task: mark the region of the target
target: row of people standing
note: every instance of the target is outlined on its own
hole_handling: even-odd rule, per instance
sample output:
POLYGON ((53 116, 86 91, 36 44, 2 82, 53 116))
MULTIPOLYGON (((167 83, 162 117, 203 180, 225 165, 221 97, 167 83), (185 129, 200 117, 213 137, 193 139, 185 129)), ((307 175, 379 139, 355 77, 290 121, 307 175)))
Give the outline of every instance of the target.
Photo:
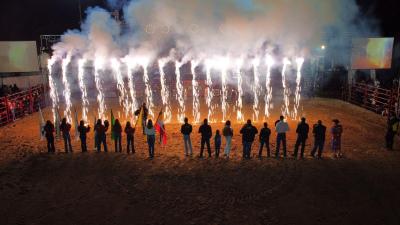
MULTIPOLYGON (((249 119, 246 124, 241 128, 240 133, 242 136, 242 144, 243 148, 242 157, 248 160, 251 156, 251 152, 252 146, 258 133, 258 130, 249 119)), ((280 150, 282 144, 283 157, 287 158, 287 148, 286 133, 289 132, 289 126, 282 115, 275 123, 276 139, 276 146, 275 157, 280 158, 280 150)), ((302 118, 296 129, 297 137, 294 149, 293 157, 298 158, 296 157, 304 158, 306 144, 310 130, 305 118, 302 118), (300 147, 300 156, 298 151, 300 147)), ((314 145, 310 153, 312 157, 322 158, 322 153, 325 145, 326 127, 323 125, 321 119, 313 127, 312 132, 314 136, 314 145)), ((198 132, 201 136, 199 157, 203 158, 204 148, 207 147, 207 152, 210 158, 212 154, 211 151, 210 140, 212 137, 212 129, 207 119, 204 119, 203 123, 199 128, 198 132)), ((331 140, 333 152, 334 150, 335 157, 341 157, 341 137, 343 130, 339 120, 335 119, 331 130, 332 139, 331 140)), ((264 123, 264 127, 260 130, 259 139, 258 157, 262 158, 262 153, 265 145, 267 153, 267 157, 271 156, 270 140, 271 130, 268 126, 268 123, 264 123)), ((190 136, 192 132, 192 125, 188 123, 188 119, 185 118, 184 123, 181 127, 181 132, 183 136, 185 152, 185 156, 191 156, 193 153, 190 136)), ((224 156, 229 158, 231 149, 231 145, 233 134, 233 130, 231 126, 231 122, 227 121, 222 131, 222 136, 224 136, 226 144, 224 150, 224 156)), ((215 152, 215 156, 219 157, 222 140, 221 135, 218 129, 214 137, 215 152)))

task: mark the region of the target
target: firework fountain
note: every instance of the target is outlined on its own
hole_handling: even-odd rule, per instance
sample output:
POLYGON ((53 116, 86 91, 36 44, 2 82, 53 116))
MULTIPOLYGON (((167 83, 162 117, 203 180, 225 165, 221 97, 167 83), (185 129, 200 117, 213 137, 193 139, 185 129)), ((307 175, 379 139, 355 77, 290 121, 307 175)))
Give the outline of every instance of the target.
POLYGON ((191 65, 192 81, 193 99, 193 115, 195 124, 200 122, 200 108, 199 91, 199 87, 198 83, 196 79, 196 67, 198 66, 199 62, 195 60, 191 60, 191 65))
POLYGON ((55 62, 55 60, 56 59, 52 58, 48 60, 48 64, 47 64, 49 76, 49 81, 50 93, 50 97, 52 100, 52 105, 53 121, 56 122, 57 116, 56 117, 59 101, 58 94, 55 80, 54 79, 52 72, 53 71, 52 68, 55 62))
POLYGON ((287 67, 291 64, 291 63, 288 58, 284 58, 283 62, 282 75, 282 82, 284 94, 284 103, 282 106, 282 115, 286 116, 290 116, 289 106, 290 104, 289 95, 290 97, 290 90, 287 85, 286 76, 287 67))
POLYGON ((175 60, 175 65, 176 83, 177 95, 176 97, 178 101, 179 105, 178 112, 178 121, 183 121, 183 120, 185 116, 185 103, 183 85, 181 79, 181 74, 180 69, 183 64, 182 62, 176 61, 175 60))
POLYGON ((253 89, 254 98, 253 105, 253 119, 254 121, 258 121, 259 117, 259 95, 260 91, 259 78, 259 72, 258 68, 260 64, 260 60, 259 58, 255 58, 252 62, 253 66, 254 82, 253 89))
POLYGON ((227 94, 228 96, 227 89, 227 79, 229 62, 229 58, 225 57, 224 57, 220 59, 218 63, 218 66, 220 66, 221 76, 221 83, 222 91, 221 100, 222 118, 222 122, 225 122, 227 117, 227 111, 229 107, 229 106, 227 102, 227 94))
POLYGON ((211 118, 213 114, 213 111, 214 107, 212 103, 213 97, 213 91, 212 84, 213 86, 211 75, 211 69, 213 65, 213 62, 209 59, 207 59, 206 62, 206 75, 207 93, 206 102, 208 109, 208 117, 207 115, 208 121, 211 121, 211 118))
POLYGON ((243 59, 241 58, 237 60, 236 66, 238 81, 237 86, 238 96, 236 105, 237 109, 237 121, 240 122, 244 121, 244 116, 242 111, 243 105, 243 98, 242 100, 243 94, 242 82, 243 83, 242 71, 241 71, 243 63, 243 59))
POLYGON ((167 84, 166 75, 163 69, 166 63, 166 61, 162 59, 161 58, 158 62, 160 76, 161 88, 161 95, 163 106, 163 111, 164 121, 166 122, 170 122, 172 118, 170 103, 169 99, 170 93, 169 89, 167 84))
POLYGON ((82 119, 87 122, 88 122, 88 109, 89 103, 87 95, 87 89, 84 80, 84 66, 86 62, 86 60, 84 59, 79 59, 78 62, 78 76, 79 86, 81 91, 82 113, 82 119))
POLYGON ((134 68, 136 65, 134 61, 132 59, 128 58, 124 58, 123 60, 127 66, 127 70, 128 84, 129 92, 131 100, 130 106, 132 118, 133 116, 135 111, 138 107, 138 104, 136 98, 135 83, 134 85, 133 74, 134 68))
POLYGON ((267 71, 266 76, 265 97, 264 95, 265 107, 265 114, 264 114, 266 118, 269 118, 270 114, 270 111, 269 111, 271 107, 272 94, 271 77, 271 70, 274 63, 273 59, 272 57, 268 55, 266 58, 267 71))
POLYGON ((121 65, 120 61, 114 58, 113 58, 111 62, 112 63, 112 67, 114 71, 115 76, 114 76, 117 82, 117 87, 119 91, 119 105, 123 107, 123 111, 126 119, 127 118, 128 118, 130 110, 129 98, 127 97, 126 92, 125 85, 122 74, 121 69, 121 65))
POLYGON ((68 69, 68 65, 70 64, 71 60, 71 55, 69 54, 68 53, 67 57, 62 60, 62 80, 64 85, 64 89, 63 94, 65 98, 65 106, 64 115, 67 121, 67 122, 71 123, 72 121, 71 106, 72 108, 71 95, 70 86, 67 75, 68 69))
POLYGON ((100 71, 103 69, 104 65, 104 59, 99 57, 97 57, 94 62, 94 74, 96 87, 97 91, 98 113, 98 118, 103 120, 107 119, 106 112, 106 104, 105 104, 103 91, 102 82, 100 76, 100 71))
POLYGON ((148 108, 149 114, 152 117, 154 117, 153 108, 154 107, 152 90, 151 89, 150 82, 149 78, 148 71, 149 60, 146 58, 140 58, 137 60, 139 65, 142 67, 143 71, 143 79, 145 84, 145 88, 146 102, 148 108))
POLYGON ((301 72, 304 61, 304 58, 297 58, 296 62, 297 64, 297 68, 296 83, 296 87, 294 103, 293 112, 293 118, 296 119, 298 115, 298 109, 300 104, 301 94, 301 80, 302 74, 301 72))

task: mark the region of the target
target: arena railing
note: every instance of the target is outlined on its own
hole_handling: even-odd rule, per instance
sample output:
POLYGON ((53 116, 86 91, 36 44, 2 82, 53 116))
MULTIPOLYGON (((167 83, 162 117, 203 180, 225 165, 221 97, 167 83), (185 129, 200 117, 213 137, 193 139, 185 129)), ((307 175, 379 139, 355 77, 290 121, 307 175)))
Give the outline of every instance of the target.
POLYGON ((0 98, 0 126, 5 125, 14 121, 13 110, 14 109, 15 120, 16 119, 23 117, 28 114, 38 111, 39 107, 45 107, 44 88, 42 85, 32 87, 26 90, 11 94, 0 98))
POLYGON ((395 114, 399 111, 397 106, 398 104, 399 94, 397 88, 390 89, 386 89, 376 86, 368 84, 362 83, 355 83, 350 86, 350 95, 348 101, 352 103, 360 106, 369 110, 385 115, 395 114))

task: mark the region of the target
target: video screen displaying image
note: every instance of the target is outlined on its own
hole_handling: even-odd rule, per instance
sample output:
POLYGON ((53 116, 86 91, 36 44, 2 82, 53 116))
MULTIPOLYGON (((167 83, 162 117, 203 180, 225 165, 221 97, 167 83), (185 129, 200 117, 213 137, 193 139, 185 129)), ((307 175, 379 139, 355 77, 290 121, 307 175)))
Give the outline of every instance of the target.
POLYGON ((10 42, 0 42, 0 72, 32 72, 39 71, 36 43, 35 41, 12 41, 10 42))
POLYGON ((356 38, 358 39, 353 39, 352 44, 352 69, 387 69, 391 68, 393 48, 394 38, 356 38))

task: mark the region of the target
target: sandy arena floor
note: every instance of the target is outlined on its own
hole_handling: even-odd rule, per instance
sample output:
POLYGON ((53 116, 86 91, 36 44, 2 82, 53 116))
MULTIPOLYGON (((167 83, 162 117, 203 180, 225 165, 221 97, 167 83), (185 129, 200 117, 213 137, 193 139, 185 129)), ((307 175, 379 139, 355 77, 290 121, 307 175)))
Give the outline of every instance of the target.
MULTIPOLYGON (((310 158, 299 160, 254 159, 247 161, 241 160, 241 138, 238 131, 241 125, 234 124, 233 154, 230 160, 210 158, 212 159, 185 158, 178 124, 167 124, 168 146, 161 148, 157 144, 155 160, 149 160, 143 136, 138 132, 135 136, 136 155, 115 153, 108 138, 111 153, 93 153, 93 133, 89 133, 89 153, 81 154, 79 141, 73 141, 74 154, 63 154, 63 144, 60 140, 56 142, 57 154, 48 156, 44 141, 39 139, 37 114, 22 119, 13 124, 0 128, 0 224, 52 224, 223 224, 377 224, 400 224, 400 152, 397 144, 392 152, 384 150, 385 119, 371 112, 337 100, 315 99, 303 102, 304 112, 311 126, 320 118, 330 127, 332 118, 338 118, 344 126, 343 146, 345 159, 333 159, 327 145, 324 161, 310 158)), ((290 121, 289 153, 293 152, 295 123, 290 121)), ((192 138, 196 157, 199 152, 199 137, 196 132, 192 138)), ((279 115, 275 113, 268 122, 272 124, 279 115)), ((223 128, 222 124, 212 124, 214 130, 223 128)), ((257 153, 258 143, 253 146, 253 154, 257 153)), ((311 146, 309 141, 306 151, 308 156, 311 146)), ((50 119, 48 108, 44 115, 50 119)), ((256 123, 257 128, 261 128, 261 123, 256 123)), ((272 138, 273 147, 276 141, 272 138)))

